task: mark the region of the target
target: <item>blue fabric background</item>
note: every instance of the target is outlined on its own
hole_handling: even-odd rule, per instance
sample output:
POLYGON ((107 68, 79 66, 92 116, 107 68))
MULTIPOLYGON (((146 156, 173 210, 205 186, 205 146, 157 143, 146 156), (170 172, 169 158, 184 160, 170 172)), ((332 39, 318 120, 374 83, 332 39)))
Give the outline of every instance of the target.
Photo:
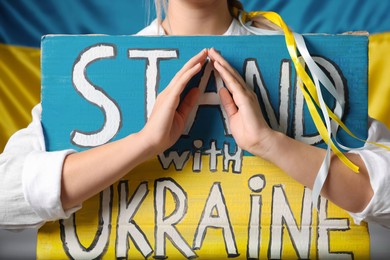
MULTIPOLYGON (((16 45, 39 47, 41 36, 45 34, 96 34, 131 34, 135 33, 147 25, 155 16, 154 4, 153 0, 70 0, 63 1, 53 0, 0 0, 0 43, 16 45)), ((388 13, 390 9, 390 1, 386 0, 379 1, 359 0, 342 1, 338 0, 314 1, 291 0, 275 1, 255 1, 243 0, 246 11, 255 10, 275 11, 279 13, 293 30, 302 33, 314 32, 319 33, 339 33, 354 30, 365 30, 371 33, 390 31, 390 17, 388 13)))

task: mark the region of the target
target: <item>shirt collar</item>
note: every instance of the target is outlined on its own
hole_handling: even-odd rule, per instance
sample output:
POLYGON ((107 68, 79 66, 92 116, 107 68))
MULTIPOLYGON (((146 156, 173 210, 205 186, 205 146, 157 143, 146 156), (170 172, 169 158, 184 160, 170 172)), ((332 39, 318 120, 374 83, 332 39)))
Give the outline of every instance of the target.
MULTIPOLYGON (((150 25, 144 28, 144 29, 137 33, 137 35, 158 35, 162 36, 166 35, 165 31, 161 25, 159 27, 158 22, 156 18, 150 25)), ((225 36, 236 35, 250 35, 251 33, 246 30, 239 22, 238 20, 234 18, 231 23, 229 27, 223 35, 225 36)))

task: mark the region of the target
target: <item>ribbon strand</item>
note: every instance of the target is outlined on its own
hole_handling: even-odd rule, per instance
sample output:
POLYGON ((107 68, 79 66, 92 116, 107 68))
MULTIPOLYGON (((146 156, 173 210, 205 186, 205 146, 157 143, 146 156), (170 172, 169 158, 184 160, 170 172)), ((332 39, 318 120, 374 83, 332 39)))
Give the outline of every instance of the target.
POLYGON ((279 15, 273 12, 253 12, 247 13, 242 11, 238 13, 239 20, 243 26, 253 33, 264 35, 284 34, 285 38, 286 46, 300 80, 298 84, 302 92, 314 123, 322 138, 327 145, 326 154, 318 172, 313 185, 312 198, 313 203, 317 208, 319 195, 328 175, 330 165, 331 151, 335 153, 342 162, 352 170, 357 173, 360 169, 346 157, 338 148, 334 143, 332 139, 332 132, 336 133, 339 125, 352 136, 355 136, 340 120, 343 114, 344 104, 340 99, 332 83, 314 61, 308 51, 306 45, 302 36, 291 31, 279 15), (251 27, 250 24, 254 19, 263 16, 282 30, 270 30, 251 27), (329 93, 336 99, 336 104, 335 113, 331 111, 324 101, 320 86, 320 80, 329 93), (297 47, 312 75, 313 81, 309 76, 298 58, 297 47), (325 123, 325 125, 317 109, 316 105, 320 107, 325 123), (330 117, 334 120, 331 124, 330 117))
MULTIPOLYGON (((348 167, 353 171, 358 173, 360 169, 339 150, 338 146, 347 151, 353 149, 340 144, 337 140, 337 130, 340 127, 352 137, 364 143, 378 146, 390 151, 390 147, 384 145, 379 143, 369 142, 356 136, 350 130, 341 120, 343 113, 345 104, 340 98, 332 83, 315 62, 308 51, 302 35, 291 31, 280 16, 280 15, 274 12, 246 12, 235 8, 234 13, 244 27, 249 31, 258 35, 279 35, 284 34, 285 38, 286 46, 300 80, 298 83, 306 102, 311 116, 317 129, 323 140, 327 145, 326 155, 318 172, 313 186, 312 199, 314 204, 317 206, 319 195, 327 177, 330 165, 331 151, 348 167), (320 82, 335 99, 336 105, 334 111, 329 108, 324 101, 322 95, 320 82), (272 30, 259 28, 251 26, 251 22, 259 22, 263 25, 265 20, 271 22, 274 26, 268 24, 264 24, 272 30), (310 78, 298 57, 297 48, 311 73, 312 78, 310 78), (322 112, 323 120, 318 110, 317 105, 322 112)), ((353 148, 357 150, 363 148, 353 148)))

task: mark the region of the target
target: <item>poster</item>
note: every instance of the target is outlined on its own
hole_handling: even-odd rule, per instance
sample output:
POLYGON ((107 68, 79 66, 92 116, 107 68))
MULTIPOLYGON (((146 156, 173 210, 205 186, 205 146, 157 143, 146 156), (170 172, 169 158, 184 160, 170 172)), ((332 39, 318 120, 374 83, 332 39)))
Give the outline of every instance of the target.
MULTIPOLYGON (((56 259, 71 258, 78 259, 113 258, 146 259, 160 258, 185 259, 191 258, 208 259, 234 258, 243 259, 278 258, 328 258, 335 257, 363 259, 369 257, 369 233, 366 225, 356 226, 346 212, 321 197, 318 212, 312 204, 310 190, 295 182, 275 166, 240 149, 235 143, 226 124, 226 117, 219 101, 217 90, 225 86, 209 62, 191 81, 186 88, 199 87, 201 96, 182 136, 172 148, 135 169, 116 184, 84 203, 82 209, 68 219, 46 224, 38 232, 37 259, 56 259)), ((47 149, 51 151, 70 148, 80 151, 122 138, 141 129, 151 112, 156 96, 168 83, 185 62, 202 49, 214 47, 234 66, 257 95, 266 118, 271 127, 301 141, 320 147, 324 146, 307 110, 302 94, 297 86, 298 79, 286 49, 283 36, 224 36, 168 37, 52 35, 42 38, 42 121, 47 149)), ((307 35, 305 39, 313 58, 329 77, 347 106, 343 120, 352 132, 365 139, 367 133, 367 36, 341 35, 307 35)), ((347 146, 358 147, 363 144, 339 129, 337 139, 347 146)), ((325 92, 325 98, 330 108, 335 108, 335 101, 325 92)))

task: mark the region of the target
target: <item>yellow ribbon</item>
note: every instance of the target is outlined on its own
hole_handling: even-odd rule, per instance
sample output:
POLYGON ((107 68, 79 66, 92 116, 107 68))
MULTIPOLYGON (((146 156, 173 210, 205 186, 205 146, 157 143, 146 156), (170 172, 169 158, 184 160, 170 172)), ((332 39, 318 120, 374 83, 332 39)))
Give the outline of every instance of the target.
MULTIPOLYGON (((313 82, 298 59, 296 44, 294 36, 288 27, 279 15, 274 12, 264 12, 261 11, 257 12, 242 13, 242 19, 246 22, 253 19, 255 17, 261 15, 282 29, 284 33, 287 48, 298 75, 304 84, 304 86, 300 83, 299 85, 301 89, 308 107, 311 116, 317 129, 325 143, 331 146, 332 150, 341 161, 348 167, 355 172, 359 172, 359 167, 350 161, 337 147, 329 136, 328 131, 315 105, 316 103, 319 107, 319 102, 317 92, 313 82)), ((328 112, 331 119, 335 120, 349 135, 361 141, 366 142, 366 141, 356 137, 340 119, 326 106, 328 112)), ((238 15, 238 9, 234 12, 238 15)), ((386 147, 386 149, 390 150, 390 148, 386 147)), ((378 144, 382 147, 385 146, 378 144)))

